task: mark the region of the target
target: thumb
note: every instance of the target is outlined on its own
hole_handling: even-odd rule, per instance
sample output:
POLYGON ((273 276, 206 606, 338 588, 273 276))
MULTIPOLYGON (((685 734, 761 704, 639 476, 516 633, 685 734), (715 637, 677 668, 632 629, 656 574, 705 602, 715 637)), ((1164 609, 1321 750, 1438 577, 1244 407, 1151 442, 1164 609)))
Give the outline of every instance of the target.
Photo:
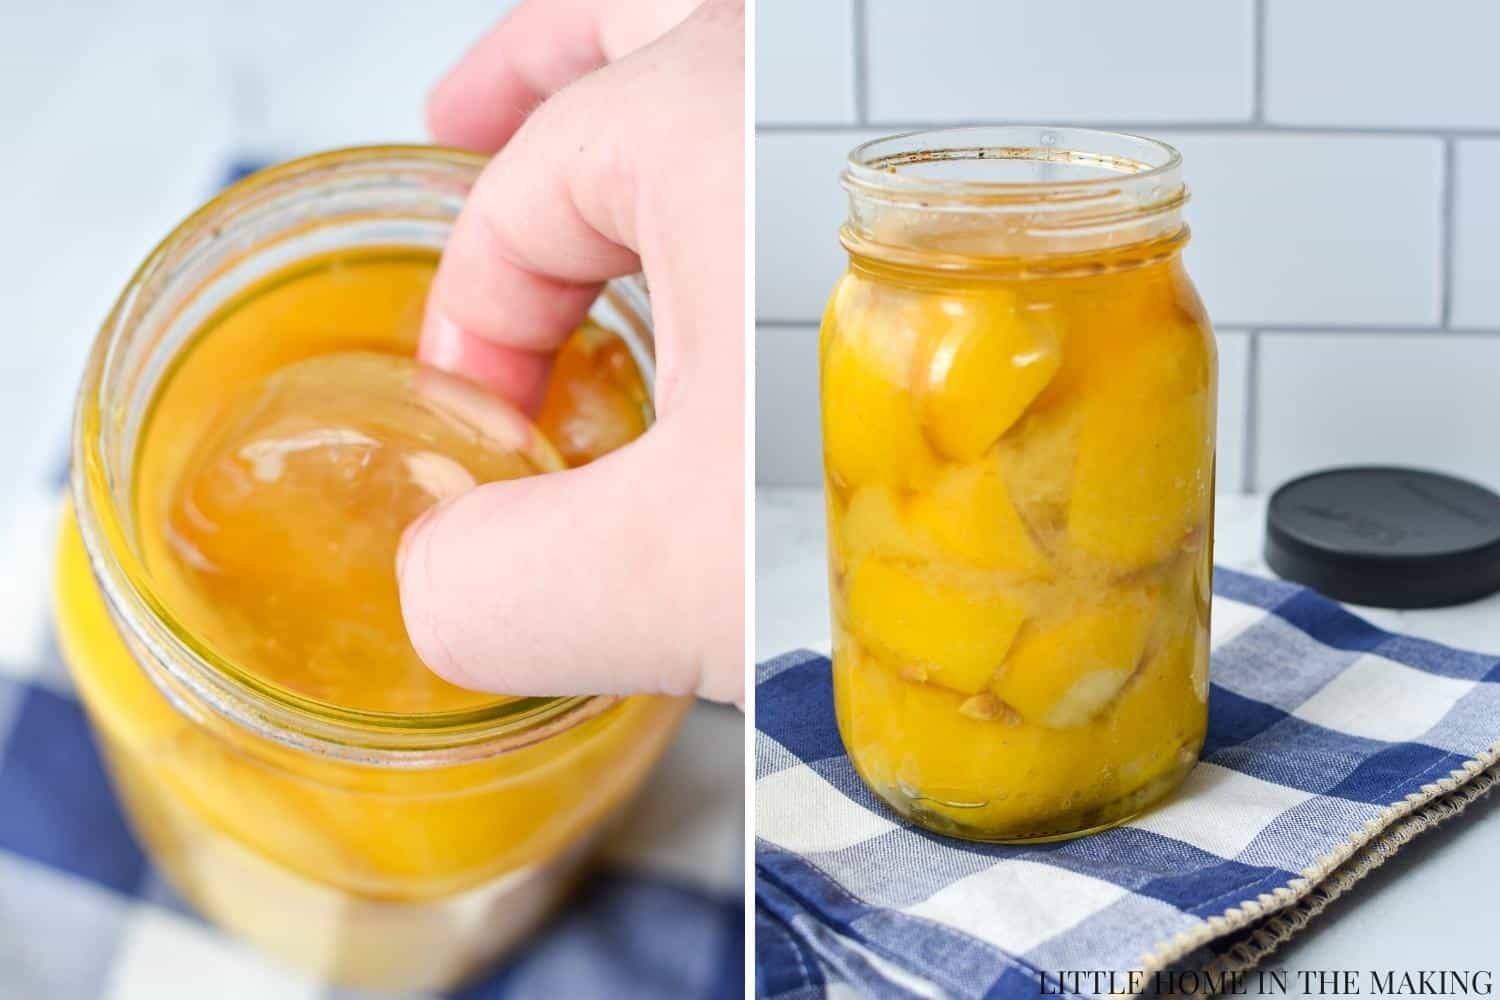
POLYGON ((740 702, 744 694, 740 665, 744 579, 721 569, 736 564, 742 537, 723 513, 741 508, 740 496, 701 495, 736 482, 739 471, 710 467, 733 459, 733 449, 693 456, 695 436, 680 430, 688 421, 660 423, 641 439, 586 466, 561 473, 486 485, 435 508, 408 529, 398 566, 403 614, 415 649, 431 669, 462 687, 520 695, 668 693, 740 702))

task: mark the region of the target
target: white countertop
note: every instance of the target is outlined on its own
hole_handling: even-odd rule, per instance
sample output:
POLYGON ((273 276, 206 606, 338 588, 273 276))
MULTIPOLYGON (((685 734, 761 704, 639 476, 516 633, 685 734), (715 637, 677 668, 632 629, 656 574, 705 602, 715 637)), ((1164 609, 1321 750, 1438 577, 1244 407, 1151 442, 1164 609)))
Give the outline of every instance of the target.
MULTIPOLYGON (((1494 934, 1493 889, 1500 884, 1500 796, 1472 805, 1464 816, 1418 839, 1322 915, 1302 935, 1268 962, 1294 970, 1489 970, 1500 976, 1500 946, 1494 934)), ((826 641, 829 634, 822 495, 817 489, 760 488, 756 496, 755 647, 757 660, 826 641)), ((1469 649, 1500 653, 1500 594, 1459 608, 1401 612, 1355 607, 1356 612, 1381 627, 1469 649)), ((1238 569, 1270 575, 1260 556, 1265 499, 1258 496, 1222 496, 1217 499, 1216 562, 1238 569)))

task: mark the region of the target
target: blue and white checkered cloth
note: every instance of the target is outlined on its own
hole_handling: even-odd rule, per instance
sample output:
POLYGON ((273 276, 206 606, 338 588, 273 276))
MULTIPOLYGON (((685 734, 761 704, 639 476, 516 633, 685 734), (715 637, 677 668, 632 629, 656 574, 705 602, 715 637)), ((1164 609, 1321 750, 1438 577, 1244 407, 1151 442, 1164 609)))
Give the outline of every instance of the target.
POLYGON ((835 727, 829 660, 812 652, 789 653, 759 666, 756 691, 757 987, 761 996, 788 1000, 829 996, 1034 998, 1041 992, 1086 995, 1159 984, 1157 970, 1232 970, 1250 967, 1413 834, 1457 812, 1496 782, 1500 731, 1500 660, 1382 631, 1307 589, 1220 569, 1215 576, 1210 718, 1202 762, 1168 803, 1121 827, 1069 842, 1031 846, 982 845, 932 835, 897 818, 860 784, 835 727), (1114 980, 1066 981, 1057 972, 1118 972, 1114 980))
MULTIPOLYGON (((161 880, 124 821, 47 623, 8 617, 13 612, 46 615, 41 599, 0 607, 0 1000, 162 1000, 211 996, 218 1000, 316 1000, 353 997, 278 966, 199 919, 161 880)), ((695 706, 677 741, 606 851, 601 870, 551 928, 493 976, 453 996, 468 998, 736 998, 744 995, 743 820, 743 716, 729 707, 695 706)), ((0 512, 0 535, 25 531, 31 543, 8 547, 0 571, 0 596, 13 584, 45 595, 57 506, 55 492, 0 512)))
MULTIPOLYGON (((198 918, 164 883, 125 824, 51 632, 47 596, 64 462, 49 483, 13 483, 15 501, 0 504, 0 1000, 197 1000, 349 1000, 352 996, 275 965, 198 918)), ((466 998, 735 998, 745 994, 743 715, 730 708, 703 704, 693 708, 676 742, 605 851, 600 870, 569 908, 510 964, 455 996, 466 998)), ((252 173, 255 163, 233 166, 226 181, 252 173)), ((25 413, 8 413, 0 398, 0 419, 26 420, 25 413)))

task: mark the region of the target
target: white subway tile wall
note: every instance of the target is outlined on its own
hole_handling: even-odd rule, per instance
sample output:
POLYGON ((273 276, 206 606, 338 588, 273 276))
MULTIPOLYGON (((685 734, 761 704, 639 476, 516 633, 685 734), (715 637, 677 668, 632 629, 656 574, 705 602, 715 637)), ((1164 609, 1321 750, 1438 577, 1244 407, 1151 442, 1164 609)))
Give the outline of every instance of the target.
POLYGON ((1500 128, 1500 103, 1494 99, 1494 40, 1500 33, 1500 7, 1487 0, 1433 0, 1419 5, 1377 6, 1362 0, 1264 0, 1266 119, 1277 124, 1385 128, 1500 128))
POLYGON ((1257 345, 1260 389, 1256 481, 1269 484, 1329 465, 1391 462, 1453 470, 1492 485, 1500 484, 1500 450, 1493 444, 1500 422, 1496 383, 1500 370, 1500 338, 1477 335, 1439 336, 1427 331, 1406 333, 1306 332, 1269 330, 1260 332, 1257 345))
POLYGON ((820 0, 814 3, 776 3, 757 7, 757 27, 760 37, 778 40, 776 45, 757 46, 755 55, 757 115, 760 122, 783 124, 814 123, 851 123, 855 121, 854 0, 820 0))
POLYGON ((761 131, 755 148, 756 284, 755 294, 757 318, 760 322, 818 322, 831 287, 845 267, 846 257, 837 235, 848 205, 837 176, 851 147, 880 134, 873 131, 799 131, 782 133, 761 131))
POLYGON ((758 0, 757 279, 757 476, 766 485, 811 485, 819 482, 815 330, 828 292, 845 264, 836 234, 847 204, 836 178, 849 148, 879 133, 956 123, 1049 122, 1121 129, 1158 136, 1182 149, 1191 190, 1189 266, 1220 333, 1220 490, 1257 492, 1316 466, 1365 461, 1414 461, 1500 487, 1500 453, 1486 442, 1500 423, 1500 274, 1489 249, 1500 244, 1500 102, 1500 62, 1491 54, 1500 8, 1477 0, 1434 0, 1418 10, 1375 11, 1353 1, 1235 0, 1214 4, 1164 0, 1150 12, 1080 0, 1002 4, 982 0, 845 0, 839 3, 758 0))
MULTIPOLYGON (((1147 17, 1141 6, 1083 0, 1007 3, 914 3, 909 0, 866 0, 867 32, 866 82, 871 123, 960 122, 994 117, 997 95, 1007 95, 1005 114, 1009 119, 1032 121, 1115 119, 1162 122, 1246 120, 1252 111, 1252 51, 1240 41, 1252 31, 1252 0, 1155 0, 1147 17), (1174 39, 1192 39, 1189 45, 1164 44, 1174 39)), ((780 5, 762 3, 762 11, 780 5)))
POLYGON ((1217 332, 1219 355, 1218 445, 1216 468, 1216 487, 1221 492, 1240 492, 1243 488, 1248 471, 1246 466, 1250 452, 1247 448, 1247 401, 1250 388, 1251 333, 1220 328, 1217 332))
POLYGON ((758 419, 755 446, 755 458, 758 482, 782 484, 821 483, 821 428, 818 381, 818 327, 814 324, 800 325, 764 325, 757 327, 755 400, 758 413, 767 415, 758 419), (775 419, 777 410, 790 410, 793 419, 775 419))
POLYGON ((1500 327, 1500 269, 1497 265, 1496 248, 1500 246, 1500 139, 1464 139, 1456 142, 1455 173, 1455 204, 1463 209, 1453 217, 1454 267, 1452 282, 1452 324, 1459 327, 1488 328, 1500 327))
POLYGON ((1193 234, 1186 261, 1212 318, 1219 325, 1344 324, 1435 326, 1441 321, 1441 238, 1443 147, 1441 140, 1419 137, 1257 132, 1211 133, 1157 131, 1153 133, 1181 150, 1192 199, 1186 213, 1193 234))

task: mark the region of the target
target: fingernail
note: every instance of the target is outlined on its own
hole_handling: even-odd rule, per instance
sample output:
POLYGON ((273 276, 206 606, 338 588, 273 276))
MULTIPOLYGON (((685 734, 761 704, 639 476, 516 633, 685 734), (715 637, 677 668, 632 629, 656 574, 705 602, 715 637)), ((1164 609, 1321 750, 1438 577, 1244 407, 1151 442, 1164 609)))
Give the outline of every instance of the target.
POLYGON ((439 311, 433 310, 428 314, 421 348, 422 360, 433 367, 452 372, 462 372, 464 367, 465 337, 461 327, 439 311))

